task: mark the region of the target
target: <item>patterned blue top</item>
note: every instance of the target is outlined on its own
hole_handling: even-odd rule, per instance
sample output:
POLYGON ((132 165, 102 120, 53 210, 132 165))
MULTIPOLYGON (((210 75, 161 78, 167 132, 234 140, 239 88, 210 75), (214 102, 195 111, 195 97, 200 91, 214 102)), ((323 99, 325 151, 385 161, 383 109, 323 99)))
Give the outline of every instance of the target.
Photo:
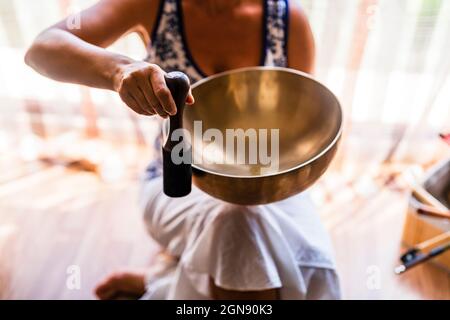
MULTIPOLYGON (((148 56, 146 60, 158 65, 167 72, 176 71, 181 71, 187 74, 191 78, 192 84, 206 76, 205 73, 200 69, 193 59, 186 42, 186 37, 183 26, 183 16, 181 0, 161 0, 159 10, 151 38, 151 43, 148 49, 148 56)), ((264 0, 264 24, 262 58, 260 65, 265 66, 270 66, 287 67, 287 55, 288 21, 289 13, 288 0, 264 0)))

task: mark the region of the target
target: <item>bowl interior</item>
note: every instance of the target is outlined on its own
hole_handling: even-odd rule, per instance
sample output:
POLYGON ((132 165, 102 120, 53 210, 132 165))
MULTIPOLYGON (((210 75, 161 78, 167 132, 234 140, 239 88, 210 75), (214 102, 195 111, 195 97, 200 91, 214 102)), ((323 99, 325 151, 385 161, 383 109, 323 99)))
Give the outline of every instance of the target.
POLYGON ((323 85, 301 73, 287 69, 252 68, 234 71, 207 79, 193 86, 193 93, 196 101, 194 106, 185 108, 184 119, 184 126, 190 133, 193 140, 194 166, 198 169, 220 174, 240 177, 249 176, 257 176, 280 173, 295 168, 319 155, 334 143, 340 133, 342 120, 342 113, 339 103, 333 94, 323 85), (239 134, 245 143, 239 147, 239 134), (223 141, 216 136, 220 133, 223 141), (235 131, 240 128, 244 131, 235 131))

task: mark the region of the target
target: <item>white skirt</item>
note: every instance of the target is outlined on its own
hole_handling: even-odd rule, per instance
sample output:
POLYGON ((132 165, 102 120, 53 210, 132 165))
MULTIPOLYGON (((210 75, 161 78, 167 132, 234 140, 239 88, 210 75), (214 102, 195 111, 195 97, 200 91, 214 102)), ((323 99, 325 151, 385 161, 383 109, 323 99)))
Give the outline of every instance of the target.
POLYGON ((148 290, 143 299, 211 299, 210 280, 214 281, 215 285, 221 288, 236 291, 252 291, 274 289, 279 289, 280 299, 340 299, 339 283, 334 264, 330 241, 308 196, 301 194, 283 201, 267 205, 251 206, 241 206, 230 204, 214 198, 194 187, 191 194, 185 198, 173 199, 164 195, 162 191, 162 178, 158 177, 146 182, 143 187, 141 201, 144 212, 144 219, 149 233, 168 253, 179 258, 177 262, 167 264, 157 272, 151 272, 148 276, 148 290))

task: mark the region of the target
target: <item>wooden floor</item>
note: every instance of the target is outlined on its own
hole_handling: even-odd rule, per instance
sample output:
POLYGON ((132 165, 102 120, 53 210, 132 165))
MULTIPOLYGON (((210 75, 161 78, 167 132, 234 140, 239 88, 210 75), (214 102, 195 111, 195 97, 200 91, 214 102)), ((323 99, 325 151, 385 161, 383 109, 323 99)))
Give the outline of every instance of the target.
POLYGON ((0 189, 0 299, 70 299, 93 298, 92 290, 97 282, 109 272, 126 267, 140 267, 150 264, 157 247, 146 234, 137 205, 137 183, 133 181, 109 184, 102 183, 94 174, 69 171, 61 167, 29 168, 29 173, 2 185, 0 189), (66 282, 78 267, 81 272, 81 290, 70 290, 66 282))
MULTIPOLYGON (((69 299, 94 298, 92 292, 96 282, 109 272, 118 268, 133 267, 137 268, 151 264, 152 258, 158 249, 145 232, 137 205, 138 184, 135 179, 122 179, 120 183, 104 183, 91 173, 71 171, 57 166, 48 167, 41 164, 32 163, 1 171, 0 183, 0 299, 69 299), (73 266, 81 271, 81 286, 79 290, 68 287, 66 283, 73 266)), ((450 277, 448 273, 430 264, 418 267, 402 276, 394 276, 393 269, 402 250, 400 241, 406 205, 406 193, 392 188, 376 188, 361 182, 360 193, 341 187, 338 195, 331 200, 323 197, 326 187, 322 182, 312 193, 315 198, 329 205, 320 205, 321 216, 332 237, 334 245, 345 298, 362 299, 450 299, 450 277)))
POLYGON ((450 273, 439 268, 429 263, 417 267, 400 276, 396 275, 393 270, 398 264, 399 255, 406 250, 401 246, 402 227, 404 222, 408 196, 402 192, 384 189, 370 195, 370 199, 363 198, 359 199, 342 199, 342 203, 327 206, 322 212, 323 220, 332 238, 345 298, 352 299, 450 299, 450 273))

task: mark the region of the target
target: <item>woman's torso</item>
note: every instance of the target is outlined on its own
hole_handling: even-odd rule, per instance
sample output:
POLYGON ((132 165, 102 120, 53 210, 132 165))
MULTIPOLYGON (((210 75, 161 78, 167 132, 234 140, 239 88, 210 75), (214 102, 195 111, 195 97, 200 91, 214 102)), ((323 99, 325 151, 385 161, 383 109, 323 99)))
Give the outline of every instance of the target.
POLYGON ((256 1, 254 5, 250 4, 239 6, 231 13, 214 16, 208 16, 207 11, 193 6, 188 2, 184 3, 180 0, 161 0, 151 34, 151 42, 148 48, 148 56, 146 60, 161 66, 165 71, 182 71, 188 75, 193 83, 209 75, 235 68, 250 66, 272 66, 287 67, 288 16, 289 16, 288 0, 276 0, 256 1))

